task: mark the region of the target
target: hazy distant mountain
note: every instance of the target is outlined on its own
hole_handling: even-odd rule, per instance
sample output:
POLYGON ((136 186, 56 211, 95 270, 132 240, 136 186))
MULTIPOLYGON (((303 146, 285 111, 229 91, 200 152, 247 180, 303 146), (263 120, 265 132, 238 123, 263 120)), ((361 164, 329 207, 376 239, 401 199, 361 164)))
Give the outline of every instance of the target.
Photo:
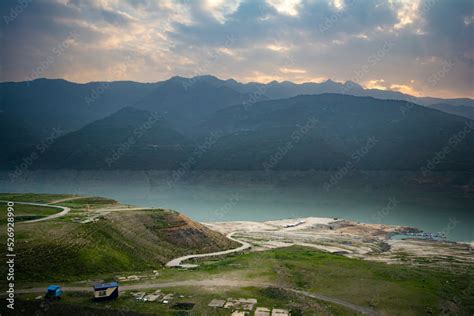
POLYGON ((444 103, 440 103, 438 104, 432 104, 428 106, 428 107, 452 114, 465 117, 474 120, 474 106, 457 105, 453 105, 444 103))
POLYGON ((186 79, 181 77, 174 77, 162 83, 144 98, 137 102, 135 106, 139 108, 160 113, 176 128, 187 133, 193 134, 193 127, 209 117, 218 110, 222 109, 229 106, 243 103, 249 97, 243 93, 238 92, 224 85, 217 84, 218 79, 213 80, 214 77, 208 76, 209 81, 204 77, 186 79))
MULTIPOLYGON (((199 79, 174 77, 166 81, 151 84, 126 81, 112 82, 96 82, 84 84, 78 84, 58 79, 39 79, 28 82, 13 83, 13 82, 0 83, 0 115, 9 119, 21 118, 24 128, 34 134, 44 137, 48 136, 52 128, 59 128, 67 132, 79 129, 87 124, 111 114, 124 107, 131 106, 160 113, 179 129, 192 130, 190 126, 207 118, 217 110, 227 106, 241 103, 249 97, 226 86, 217 86, 199 79)), ((262 96, 258 100, 266 98, 262 96)))
POLYGON ((465 98, 457 98, 447 99, 428 97, 418 97, 417 100, 419 104, 424 105, 430 105, 443 103, 456 106, 462 106, 462 105, 470 107, 474 107, 474 101, 473 99, 465 98))
POLYGON ((15 167, 14 163, 20 161, 23 157, 28 155, 35 144, 39 142, 38 138, 28 132, 19 119, 7 119, 0 113, 0 166, 4 169, 14 169, 15 167))
MULTIPOLYGON (((369 96, 380 99, 398 100, 402 100, 430 107, 444 112, 461 116, 473 119, 474 104, 474 100, 467 98, 459 98, 447 99, 428 97, 416 97, 396 91, 372 89, 365 89, 357 83, 350 81, 341 83, 330 80, 320 83, 304 83, 298 84, 287 81, 281 82, 273 81, 267 84, 255 83, 240 83, 232 79, 228 80, 221 80, 212 76, 198 76, 193 79, 207 82, 219 86, 227 86, 235 90, 240 92, 271 99, 287 98, 299 95, 330 93, 347 94, 357 96, 369 96), (452 104, 453 108, 449 107, 452 104)), ((251 98, 246 101, 256 101, 251 98)))
POLYGON ((227 86, 244 93, 253 93, 262 94, 271 99, 287 98, 299 95, 310 94, 335 93, 342 94, 347 94, 357 96, 369 96, 380 99, 387 99, 402 100, 423 105, 429 105, 439 103, 443 103, 453 105, 462 105, 474 107, 474 100, 467 98, 446 99, 429 97, 416 97, 396 91, 372 89, 365 89, 357 83, 350 81, 342 83, 329 80, 319 83, 305 83, 297 84, 292 82, 286 81, 281 82, 273 81, 267 84, 255 83, 240 83, 234 80, 223 80, 210 76, 198 76, 193 80, 201 80, 214 83, 216 85, 227 86))
POLYGON ((343 84, 330 80, 320 83, 305 83, 297 84, 292 82, 286 81, 281 82, 273 81, 267 84, 255 83, 249 83, 245 84, 234 81, 226 80, 224 84, 238 91, 260 95, 261 94, 270 99, 274 99, 287 98, 299 95, 307 94, 335 93, 357 95, 362 94, 364 90, 360 85, 349 81, 343 84))
POLYGON ((35 134, 46 137, 50 134, 52 128, 59 128, 67 132, 78 129, 86 124, 111 114, 124 107, 132 105, 151 91, 158 84, 148 84, 125 81, 109 82, 96 82, 84 84, 78 84, 62 80, 38 79, 28 82, 14 83, 10 82, 0 83, 0 108, 2 116, 12 119, 21 119, 24 128, 35 134))
MULTIPOLYGON (((329 80, 325 82, 297 84, 289 82, 253 83, 242 84, 234 80, 221 80, 212 76, 200 76, 193 78, 174 77, 166 81, 150 84, 123 82, 76 84, 62 80, 41 79, 20 83, 0 83, 0 112, 2 152, 0 156, 1 168, 10 168, 18 163, 49 137, 55 128, 66 134, 56 141, 34 164, 39 167, 63 168, 176 168, 194 147, 189 138, 199 145, 212 130, 222 132, 222 137, 206 153, 205 159, 193 163, 193 168, 259 168, 276 151, 285 146, 294 131, 310 117, 315 116, 320 123, 314 128, 272 167, 285 169, 300 168, 330 169, 341 165, 372 136, 386 137, 387 141, 379 143, 359 167, 366 168, 416 169, 449 142, 449 136, 455 135, 463 126, 465 119, 458 116, 472 117, 472 99, 457 99, 419 98, 414 100, 425 105, 460 116, 449 115, 406 102, 354 97, 346 94, 362 95, 371 94, 383 99, 414 99, 398 92, 365 89, 353 82, 340 83, 329 80), (150 138, 144 135, 127 153, 109 166, 104 160, 117 150, 151 113, 158 113, 162 119, 149 132, 150 138), (342 93, 321 95, 292 97, 303 94, 320 94, 328 91, 342 93), (402 114, 400 107, 409 108, 407 115, 402 114)), ((471 152, 463 146, 471 145, 471 132, 460 146, 456 147, 450 157, 437 164, 438 168, 471 168, 471 152)))
POLYGON ((276 169, 320 169, 340 167, 351 161, 355 163, 357 168, 368 169, 417 169, 426 165, 438 152, 448 148, 450 153, 434 166, 438 169, 474 169, 474 133, 468 133, 457 146, 452 146, 452 138, 465 129, 472 130, 472 121, 421 106, 400 101, 375 99, 370 97, 358 97, 334 94, 322 94, 259 102, 251 107, 235 106, 219 111, 202 126, 207 129, 224 131, 226 135, 212 149, 206 162, 206 167, 221 166, 227 169, 234 166, 260 168, 289 142, 297 150, 289 150, 272 166, 276 169), (292 134, 302 131, 312 117, 318 121, 298 142, 292 141, 292 134), (372 147, 360 161, 354 161, 354 154, 367 147, 372 147), (367 146, 369 139, 376 139, 376 146, 367 146))
POLYGON ((236 105, 218 111, 212 117, 195 128, 196 134, 202 137, 193 142, 172 128, 172 124, 156 114, 150 112, 128 107, 58 139, 32 168, 96 169, 226 169, 247 170, 266 169, 293 170, 350 168, 388 170, 415 170, 425 167, 447 148, 448 152, 432 168, 446 170, 474 170, 474 144, 473 121, 414 104, 407 106, 407 102, 336 94, 299 96, 291 98, 258 102, 252 106, 236 105), (219 135, 211 142, 207 141, 206 135, 219 135), (452 139, 458 139, 462 131, 464 136, 454 145, 452 139))
POLYGON ((369 96, 380 99, 398 100, 402 100, 431 107, 431 105, 440 104, 459 106, 456 110, 445 106, 437 106, 433 108, 449 113, 471 118, 471 107, 474 108, 474 100, 467 98, 461 98, 447 99, 428 97, 416 97, 396 91, 372 89, 365 89, 357 83, 350 81, 343 83, 336 82, 331 80, 319 83, 304 83, 298 84, 287 81, 279 82, 275 81, 265 84, 252 82, 248 83, 241 83, 232 79, 226 80, 221 80, 212 76, 206 75, 187 79, 181 78, 183 80, 191 80, 194 82, 204 82, 219 87, 228 87, 245 94, 250 95, 244 102, 253 104, 256 101, 267 99, 273 99, 288 98, 300 95, 330 93, 345 94, 357 96, 369 96))
POLYGON ((89 169, 107 169, 111 168, 136 169, 173 169, 178 167, 180 162, 187 158, 193 148, 193 143, 175 130, 157 114, 129 107, 126 107, 107 117, 87 125, 79 130, 68 134, 58 139, 42 157, 35 167, 46 168, 89 169))
MULTIPOLYGON (((208 118, 216 111, 231 105, 244 103, 250 105, 258 101, 269 99, 287 98, 304 94, 338 93, 360 96, 371 96, 382 99, 393 99, 415 101, 421 105, 441 104, 474 107, 474 101, 470 99, 444 99, 424 97, 416 98, 399 92, 370 89, 363 89, 360 85, 349 81, 343 84, 329 80, 321 83, 307 83, 297 84, 290 82, 272 82, 267 84, 255 83, 240 83, 232 79, 222 80, 212 76, 198 76, 193 78, 174 77, 165 81, 151 84, 126 81, 110 82, 95 82, 84 84, 78 84, 58 79, 39 79, 28 82, 15 83, 11 82, 0 83, 0 114, 7 119, 21 119, 22 126, 29 132, 43 138, 49 136, 52 128, 59 128, 66 132, 76 130, 87 124, 111 114, 124 107, 131 106, 160 113, 179 130, 193 135, 193 126, 208 118)), ((441 110, 470 118, 469 108, 460 107, 455 110, 445 107, 436 107, 441 110)))

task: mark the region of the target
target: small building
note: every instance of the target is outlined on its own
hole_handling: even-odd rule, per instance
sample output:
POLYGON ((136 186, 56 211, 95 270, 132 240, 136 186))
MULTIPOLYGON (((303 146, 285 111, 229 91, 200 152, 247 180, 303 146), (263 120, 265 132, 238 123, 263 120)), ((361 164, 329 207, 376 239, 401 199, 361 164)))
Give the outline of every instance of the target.
POLYGON ((217 307, 221 308, 225 305, 226 301, 227 300, 214 299, 207 305, 210 307, 217 307))
POLYGON ((58 285, 50 285, 47 287, 47 291, 45 297, 49 299, 60 299, 60 298, 63 293, 61 287, 58 285))
POLYGON ((100 301, 101 300, 108 300, 117 298, 119 293, 119 286, 117 282, 109 282, 111 283, 98 284, 94 286, 94 300, 100 301))
POLYGON ((273 308, 271 316, 272 315, 273 316, 289 316, 290 314, 288 310, 280 309, 274 309, 273 308))
POLYGON ((272 311, 268 308, 264 307, 257 307, 254 315, 257 316, 270 316, 271 312, 272 311))

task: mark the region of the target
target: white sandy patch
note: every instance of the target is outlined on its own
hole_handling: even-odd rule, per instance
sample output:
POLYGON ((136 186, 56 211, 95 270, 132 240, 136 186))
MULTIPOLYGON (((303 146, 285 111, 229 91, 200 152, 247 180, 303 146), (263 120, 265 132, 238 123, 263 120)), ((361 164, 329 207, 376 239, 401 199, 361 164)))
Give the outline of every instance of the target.
POLYGON ((442 258, 455 257, 469 264, 474 261, 473 244, 423 240, 390 240, 389 235, 409 228, 395 225, 373 224, 359 223, 342 219, 315 217, 302 218, 277 220, 261 222, 250 221, 216 222, 204 223, 207 227, 225 234, 236 231, 236 237, 246 241, 252 245, 251 251, 259 251, 296 245, 306 246, 333 253, 337 252, 342 253, 349 257, 355 257, 390 263, 396 262, 401 263, 400 258, 407 255, 414 258, 421 257, 442 258))
POLYGON ((287 231, 302 230, 313 227, 317 225, 324 225, 328 226, 329 224, 341 221, 343 220, 340 219, 317 217, 307 217, 307 218, 275 220, 262 222, 254 221, 241 221, 219 222, 204 222, 203 224, 224 234, 235 231, 244 232, 267 231, 276 231, 283 230, 287 231), (294 227, 285 227, 285 225, 297 224, 300 220, 305 222, 294 227))

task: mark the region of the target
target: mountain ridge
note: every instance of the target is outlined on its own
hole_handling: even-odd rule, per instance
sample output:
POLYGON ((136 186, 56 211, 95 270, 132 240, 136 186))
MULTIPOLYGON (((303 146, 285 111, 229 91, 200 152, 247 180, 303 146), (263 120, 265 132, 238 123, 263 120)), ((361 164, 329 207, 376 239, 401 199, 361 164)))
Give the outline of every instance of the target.
MULTIPOLYGON (((414 170, 422 168, 441 150, 450 144, 451 139, 465 127, 470 120, 412 103, 405 113, 406 102, 398 100, 380 100, 375 98, 326 93, 318 95, 301 95, 287 99, 267 100, 261 101, 248 108, 241 104, 227 107, 217 111, 207 120, 194 127, 195 138, 189 138, 179 132, 162 116, 145 110, 127 107, 105 118, 89 124, 79 130, 60 137, 33 168, 74 169, 170 169, 265 170, 269 169, 286 170, 330 170, 342 168, 349 163, 354 168, 365 170, 414 170), (150 117, 155 122, 138 137, 134 132, 146 124, 150 117), (368 152, 354 161, 354 155, 362 150, 368 152), (211 142, 205 139, 209 135, 218 135, 211 142), (196 150, 204 145, 205 149, 197 155, 196 150)), ((474 163, 470 157, 474 156, 474 135, 466 133, 462 142, 453 148, 451 153, 432 168, 438 170, 470 170, 474 168, 474 163)))
MULTIPOLYGON (((360 168, 379 169, 417 169, 450 142, 448 138, 463 128, 466 117, 471 107, 442 104, 444 112, 404 100, 380 99, 370 96, 356 96, 331 92, 313 94, 315 88, 321 91, 342 89, 344 85, 364 90, 350 82, 343 84, 329 80, 321 84, 308 83, 299 85, 290 82, 262 84, 243 84, 233 80, 221 80, 212 76, 185 78, 176 76, 167 81, 146 85, 124 82, 76 84, 61 80, 38 79, 29 85, 25 83, 0 85, 0 121, 13 123, 4 125, 0 143, 9 144, 1 157, 3 170, 20 165, 24 157, 35 150, 36 145, 50 135, 52 129, 61 129, 62 135, 50 143, 46 151, 28 168, 53 168, 106 169, 113 168, 178 169, 190 159, 194 162, 185 168, 262 169, 275 152, 286 146, 285 139, 291 139, 294 132, 310 118, 314 117, 318 122, 310 131, 308 137, 293 145, 291 152, 270 167, 279 169, 332 169, 341 167, 351 157, 351 153, 363 147, 369 137, 385 135, 391 143, 381 143, 372 151, 373 161, 366 158, 360 168), (207 135, 218 135, 197 161, 193 154, 206 140, 207 135), (388 163, 381 160, 401 156, 404 151, 412 152, 401 159, 388 163), (299 95, 274 99, 272 93, 294 95, 296 91, 299 95), (153 121, 150 127, 136 135, 141 126, 146 126, 149 119, 153 121), (92 96, 92 101, 87 102, 87 96, 92 96)), ((437 169, 471 169, 470 151, 462 146, 453 150, 453 160, 436 164, 437 169)), ((466 135, 466 143, 471 145, 471 135, 466 135)), ((453 99, 458 103, 464 99, 453 99)))

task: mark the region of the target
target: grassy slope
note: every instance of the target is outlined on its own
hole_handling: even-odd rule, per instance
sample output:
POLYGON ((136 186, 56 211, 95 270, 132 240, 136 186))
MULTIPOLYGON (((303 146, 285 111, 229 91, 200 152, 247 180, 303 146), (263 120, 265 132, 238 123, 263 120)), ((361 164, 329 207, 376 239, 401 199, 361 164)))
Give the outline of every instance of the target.
MULTIPOLYGON (((27 282, 81 280, 109 273, 117 273, 123 271, 139 271, 155 269, 174 257, 186 254, 213 251, 235 247, 236 243, 229 240, 224 236, 190 220, 177 212, 158 209, 149 210, 112 212, 103 216, 99 221, 85 224, 74 222, 74 218, 87 214, 86 204, 90 211, 117 203, 113 200, 98 198, 86 198, 60 203, 72 207, 72 212, 63 218, 37 223, 16 225, 16 268, 19 272, 16 276, 17 280, 27 282)), ((50 198, 28 197, 29 201, 48 200, 50 198)), ((0 228, 3 239, 6 230, 3 224, 0 228)))

